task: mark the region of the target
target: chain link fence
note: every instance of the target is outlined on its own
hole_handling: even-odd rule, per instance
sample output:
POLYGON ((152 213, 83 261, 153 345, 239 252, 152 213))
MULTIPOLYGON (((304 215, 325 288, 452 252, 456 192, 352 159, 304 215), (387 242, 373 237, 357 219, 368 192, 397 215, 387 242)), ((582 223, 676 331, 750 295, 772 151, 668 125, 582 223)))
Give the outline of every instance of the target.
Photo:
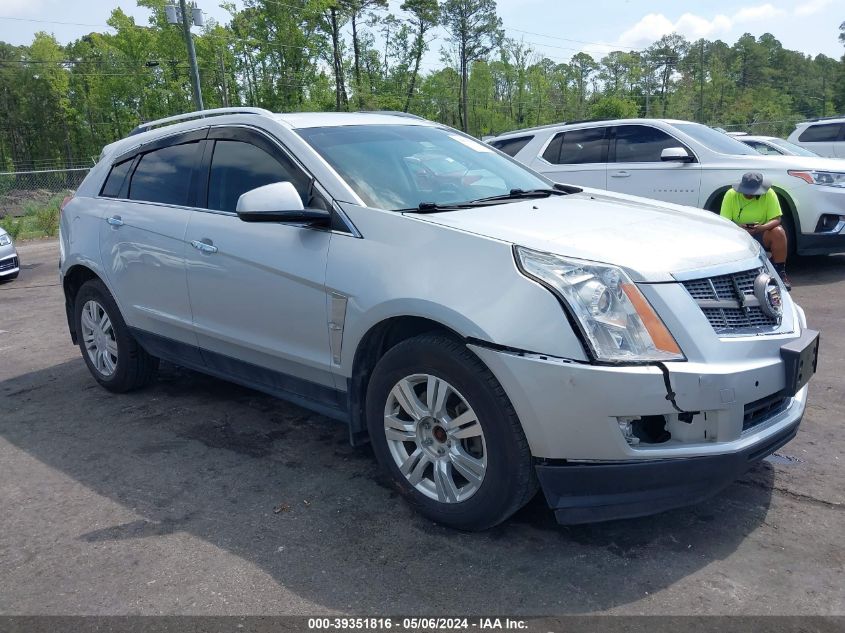
POLYGON ((90 170, 90 167, 75 167, 33 170, 20 170, 8 172, 0 172, 0 226, 15 239, 35 238, 55 235, 58 229, 59 207, 65 196, 72 195, 90 170))

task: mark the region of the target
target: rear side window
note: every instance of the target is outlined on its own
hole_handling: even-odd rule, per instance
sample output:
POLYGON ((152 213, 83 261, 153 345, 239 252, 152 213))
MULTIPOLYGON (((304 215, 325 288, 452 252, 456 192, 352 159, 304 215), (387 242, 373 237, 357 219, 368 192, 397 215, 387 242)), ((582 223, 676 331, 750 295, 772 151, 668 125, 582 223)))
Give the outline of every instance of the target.
POLYGON ((578 130, 571 130, 557 134, 547 148, 543 155, 544 159, 553 164, 580 164, 605 162, 607 149, 606 128, 589 128, 578 130))
POLYGON ((661 154, 664 149, 684 146, 681 142, 664 132, 650 126, 632 125, 623 125, 616 128, 615 162, 621 163, 640 162, 661 162, 661 154))
POLYGON ((102 188, 100 195, 106 197, 119 197, 124 182, 132 163, 131 159, 115 165, 111 169, 102 188))
POLYGON ((799 137, 799 142, 834 142, 839 138, 842 124, 835 123, 833 124, 824 124, 812 125, 805 129, 799 137))
POLYGON ((509 156, 513 157, 527 145, 535 136, 532 135, 522 137, 512 138, 495 141, 491 141, 490 145, 501 151, 509 156))
POLYGON ((299 193, 305 205, 310 181, 295 165, 281 156, 274 156, 260 148, 247 142, 228 140, 218 140, 215 145, 209 178, 208 209, 235 212, 238 199, 245 192, 271 183, 287 181, 292 183, 299 193))
POLYGON ((135 200, 187 206, 190 182, 196 156, 197 143, 187 143, 154 150, 143 155, 132 176, 129 191, 129 199, 135 200))
POLYGON ((762 143, 754 141, 742 141, 747 145, 751 147, 760 153, 764 155, 782 155, 783 152, 769 145, 762 143))

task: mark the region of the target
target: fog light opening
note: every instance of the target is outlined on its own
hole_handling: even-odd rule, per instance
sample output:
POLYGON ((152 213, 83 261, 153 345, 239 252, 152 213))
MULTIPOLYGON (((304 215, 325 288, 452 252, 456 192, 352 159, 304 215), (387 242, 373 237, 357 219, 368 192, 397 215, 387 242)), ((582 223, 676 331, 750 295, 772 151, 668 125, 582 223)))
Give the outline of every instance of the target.
POLYGON ((845 216, 837 214, 824 214, 819 218, 816 229, 816 232, 840 232, 845 226, 845 216))
POLYGON ((618 417, 617 420, 620 430, 626 442, 632 446, 639 444, 640 439, 633 434, 633 423, 640 419, 637 417, 618 417))

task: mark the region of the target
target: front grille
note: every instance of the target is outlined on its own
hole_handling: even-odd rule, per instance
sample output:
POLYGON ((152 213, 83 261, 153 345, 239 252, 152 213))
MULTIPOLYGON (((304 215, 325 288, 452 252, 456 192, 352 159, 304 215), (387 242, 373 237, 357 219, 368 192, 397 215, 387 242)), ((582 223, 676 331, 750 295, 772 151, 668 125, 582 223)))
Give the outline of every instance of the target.
POLYGON ((707 278, 684 281, 683 285, 700 307, 716 333, 739 333, 745 331, 757 331, 777 328, 779 321, 763 312, 754 294, 754 281, 764 269, 756 268, 740 272, 707 278))
POLYGON ((787 408, 790 399, 782 395, 782 393, 777 393, 748 404, 744 408, 743 431, 744 432, 772 418, 782 412, 787 408))
POLYGON ((13 256, 9 259, 7 259, 0 261, 0 272, 13 269, 18 268, 18 258, 13 256))

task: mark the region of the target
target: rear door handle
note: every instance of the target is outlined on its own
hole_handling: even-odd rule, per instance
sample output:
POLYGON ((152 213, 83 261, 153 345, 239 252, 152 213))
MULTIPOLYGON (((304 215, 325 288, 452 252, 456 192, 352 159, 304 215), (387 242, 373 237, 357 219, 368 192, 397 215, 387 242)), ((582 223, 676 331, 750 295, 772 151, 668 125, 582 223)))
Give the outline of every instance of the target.
POLYGON ((191 241, 191 245, 195 248, 206 254, 210 254, 218 252, 218 247, 214 246, 212 241, 206 237, 201 240, 195 240, 191 241))
POLYGON ((108 224, 114 227, 119 227, 125 225, 120 215, 116 215, 107 218, 106 220, 108 224))
POLYGON ((618 171, 615 171, 610 174, 612 178, 625 178, 630 176, 630 172, 622 170, 618 171))

